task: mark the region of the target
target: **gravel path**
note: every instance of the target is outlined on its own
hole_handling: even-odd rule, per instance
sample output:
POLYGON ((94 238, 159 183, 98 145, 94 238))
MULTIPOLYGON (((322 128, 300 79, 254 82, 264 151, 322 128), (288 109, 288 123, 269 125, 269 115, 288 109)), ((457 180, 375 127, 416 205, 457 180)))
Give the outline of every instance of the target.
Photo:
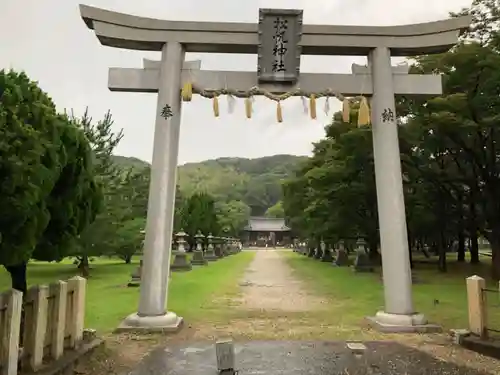
POLYGON ((283 258, 284 256, 284 251, 276 250, 262 250, 257 251, 254 259, 245 273, 242 281, 240 285, 243 289, 243 294, 239 308, 246 310, 282 311, 293 312, 319 311, 326 305, 325 301, 307 291, 302 281, 298 279, 293 275, 292 271, 283 258))
MULTIPOLYGON (((344 342, 264 341, 235 343, 235 366, 238 374, 243 375, 360 375, 488 375, 484 372, 440 361, 427 354, 396 343, 367 342, 357 356, 344 342)), ((215 346, 212 342, 191 343, 185 345, 162 347, 153 351, 130 375, 211 375, 217 373, 215 346)))
POLYGON ((385 335, 364 328, 361 321, 359 327, 343 326, 331 318, 332 301, 328 301, 309 291, 307 285, 295 276, 285 260, 286 251, 272 250, 259 250, 240 283, 241 298, 229 295, 217 302, 227 307, 231 314, 222 321, 210 321, 187 324, 182 331, 173 336, 116 336, 112 342, 107 342, 107 352, 102 352, 102 360, 97 358, 79 369, 81 374, 107 373, 112 374, 130 373, 134 375, 179 375, 196 373, 200 375, 214 373, 215 356, 213 343, 217 338, 232 337, 237 341, 236 356, 241 375, 250 374, 373 375, 471 375, 500 374, 500 362, 480 355, 451 344, 447 335, 385 335), (364 341, 367 348, 359 359, 347 348, 345 340, 350 338, 364 341), (140 365, 132 370, 145 354, 158 344, 158 349, 142 360, 140 365))

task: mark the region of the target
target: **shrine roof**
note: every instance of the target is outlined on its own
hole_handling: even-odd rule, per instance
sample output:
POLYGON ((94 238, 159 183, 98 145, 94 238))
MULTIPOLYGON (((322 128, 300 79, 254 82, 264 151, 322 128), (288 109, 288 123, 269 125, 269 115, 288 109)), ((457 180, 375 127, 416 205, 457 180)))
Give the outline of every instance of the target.
POLYGON ((285 220, 282 218, 253 217, 252 217, 250 217, 247 225, 244 229, 247 231, 261 231, 278 232, 282 232, 289 231, 292 229, 285 225, 285 220))

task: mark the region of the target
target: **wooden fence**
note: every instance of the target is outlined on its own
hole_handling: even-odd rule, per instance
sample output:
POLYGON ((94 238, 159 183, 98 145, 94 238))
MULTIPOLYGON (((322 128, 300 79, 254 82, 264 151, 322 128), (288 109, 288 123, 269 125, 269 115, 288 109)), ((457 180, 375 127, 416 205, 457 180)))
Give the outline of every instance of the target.
POLYGON ((0 375, 17 375, 19 368, 32 372, 37 371, 45 363, 59 359, 66 350, 76 349, 82 341, 83 337, 85 308, 86 278, 74 277, 67 281, 60 281, 49 286, 41 285, 30 288, 23 301, 23 296, 21 292, 13 290, 0 294, 0 375), (24 307, 24 314, 23 325, 21 321, 24 307))

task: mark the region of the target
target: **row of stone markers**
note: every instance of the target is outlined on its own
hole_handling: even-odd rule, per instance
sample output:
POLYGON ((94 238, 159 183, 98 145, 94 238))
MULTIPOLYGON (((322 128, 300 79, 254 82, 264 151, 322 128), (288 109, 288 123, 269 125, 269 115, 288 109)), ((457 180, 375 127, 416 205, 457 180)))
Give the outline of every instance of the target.
POLYGON ((308 257, 317 259, 323 262, 331 263, 335 266, 340 267, 348 267, 352 266, 356 272, 373 272, 374 268, 369 258, 369 256, 366 250, 366 243, 363 239, 359 239, 356 241, 355 258, 354 262, 351 261, 349 256, 351 252, 347 249, 344 241, 340 241, 332 247, 321 240, 318 245, 313 242, 305 242, 299 243, 294 247, 294 251, 308 257))
POLYGON ((199 230, 195 236, 195 247, 193 250, 191 260, 186 251, 187 237, 189 236, 182 230, 176 234, 176 249, 173 253, 175 259, 171 265, 171 271, 190 271, 193 265, 198 265, 202 266, 208 264, 208 262, 215 261, 221 258, 237 253, 241 251, 241 244, 239 239, 226 237, 215 237, 210 233, 206 236, 200 232, 199 230))
MULTIPOLYGON (((227 237, 215 237, 210 233, 206 236, 199 231, 194 235, 196 244, 191 257, 187 252, 188 241, 187 243, 188 234, 182 230, 176 234, 173 243, 176 249, 171 252, 175 259, 169 268, 173 271, 191 271, 194 265, 199 265, 203 266, 211 262, 227 256, 235 254, 241 251, 242 245, 239 239, 227 237)), ((140 285, 142 269, 142 259, 140 264, 132 274, 132 278, 128 286, 132 287, 140 285)))

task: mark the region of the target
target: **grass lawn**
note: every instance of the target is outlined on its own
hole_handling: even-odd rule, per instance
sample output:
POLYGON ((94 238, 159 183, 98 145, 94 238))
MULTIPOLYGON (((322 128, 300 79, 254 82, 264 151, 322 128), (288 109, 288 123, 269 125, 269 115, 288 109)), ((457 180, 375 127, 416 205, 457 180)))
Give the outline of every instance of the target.
MULTIPOLYGON (((196 267, 190 272, 173 272, 169 288, 168 303, 169 309, 182 316, 189 322, 195 322, 201 319, 208 320, 223 319, 228 309, 211 302, 219 297, 238 293, 238 282, 245 269, 254 257, 255 252, 245 251, 211 263, 207 266, 196 267)), ((116 328, 122 319, 137 309, 139 288, 127 288, 131 273, 138 265, 139 259, 135 258, 132 264, 126 264, 122 261, 117 259, 97 258, 91 265, 91 271, 87 286, 86 311, 86 327, 96 329, 102 333, 109 332, 116 328)), ((59 280, 66 280, 78 274, 76 267, 70 260, 58 263, 31 262, 28 267, 28 281, 30 285, 47 284, 59 280)), ((10 288, 10 276, 4 269, 0 267, 0 291, 10 288)))
MULTIPOLYGON (((363 318, 383 309, 383 287, 379 269, 373 274, 354 273, 352 268, 337 268, 328 263, 323 263, 296 253, 288 253, 286 258, 288 263, 301 279, 305 280, 317 293, 327 297, 331 306, 328 310, 329 317, 323 317, 340 326, 359 326, 363 318)), ((424 313, 431 322, 441 324, 444 329, 468 327, 468 319, 466 285, 465 278, 476 274, 488 280, 489 272, 489 258, 482 258, 482 264, 476 265, 471 265, 467 263, 458 263, 452 260, 453 254, 450 254, 449 269, 447 273, 438 273, 436 264, 432 263, 419 262, 415 264, 414 273, 420 282, 413 285, 414 301, 416 309, 424 313)), ((500 293, 488 293, 488 321, 491 328, 500 329, 500 293)), ((498 284, 489 281, 488 288, 498 290, 498 284)))

